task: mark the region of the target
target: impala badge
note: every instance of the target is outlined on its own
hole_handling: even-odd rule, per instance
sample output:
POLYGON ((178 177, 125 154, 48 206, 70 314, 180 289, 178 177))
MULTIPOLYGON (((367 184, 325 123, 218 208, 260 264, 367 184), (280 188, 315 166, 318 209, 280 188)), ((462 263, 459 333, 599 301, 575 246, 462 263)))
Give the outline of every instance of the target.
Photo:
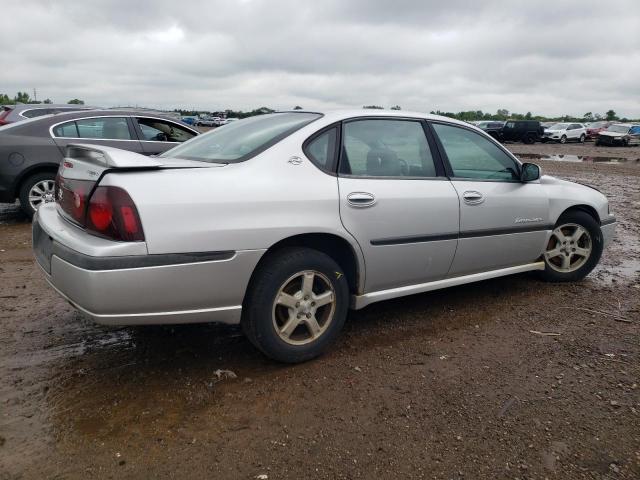
POLYGON ((302 159, 300 157, 296 156, 292 156, 288 161, 289 164, 294 165, 299 165, 302 163, 302 159))
POLYGON ((526 218, 516 217, 515 222, 516 224, 525 223, 532 223, 539 222, 543 221, 543 219, 539 217, 533 218, 526 218))

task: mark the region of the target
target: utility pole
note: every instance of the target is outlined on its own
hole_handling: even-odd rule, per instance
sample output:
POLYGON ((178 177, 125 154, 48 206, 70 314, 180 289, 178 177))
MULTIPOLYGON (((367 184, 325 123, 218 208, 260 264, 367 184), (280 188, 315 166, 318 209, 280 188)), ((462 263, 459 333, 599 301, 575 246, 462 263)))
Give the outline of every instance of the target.
POLYGON ((33 88, 34 98, 34 102, 37 101, 37 92, 35 87, 33 88))

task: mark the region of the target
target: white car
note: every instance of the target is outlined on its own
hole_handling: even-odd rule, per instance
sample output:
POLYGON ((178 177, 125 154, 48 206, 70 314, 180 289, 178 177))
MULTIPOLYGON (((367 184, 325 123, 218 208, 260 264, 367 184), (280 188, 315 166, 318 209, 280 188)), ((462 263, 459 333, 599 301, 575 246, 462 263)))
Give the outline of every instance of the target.
POLYGON ((577 141, 581 143, 584 143, 587 137, 587 129, 585 125, 581 123, 557 123, 545 129, 542 139, 543 142, 552 141, 557 141, 563 144, 569 141, 577 141))

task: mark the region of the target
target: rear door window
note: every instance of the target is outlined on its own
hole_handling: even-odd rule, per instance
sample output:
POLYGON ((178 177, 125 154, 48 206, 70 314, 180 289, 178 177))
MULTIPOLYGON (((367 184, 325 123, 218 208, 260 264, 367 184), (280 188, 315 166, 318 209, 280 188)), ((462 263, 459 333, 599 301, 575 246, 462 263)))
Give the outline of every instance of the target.
POLYGON ((343 148, 340 169, 340 173, 350 175, 372 177, 436 177, 436 169, 422 124, 418 121, 408 120, 367 119, 347 122, 343 127, 343 148))
POLYGON ((127 120, 125 117, 103 117, 101 118, 96 118, 80 119, 75 121, 77 128, 79 138, 113 140, 130 140, 132 139, 127 120))

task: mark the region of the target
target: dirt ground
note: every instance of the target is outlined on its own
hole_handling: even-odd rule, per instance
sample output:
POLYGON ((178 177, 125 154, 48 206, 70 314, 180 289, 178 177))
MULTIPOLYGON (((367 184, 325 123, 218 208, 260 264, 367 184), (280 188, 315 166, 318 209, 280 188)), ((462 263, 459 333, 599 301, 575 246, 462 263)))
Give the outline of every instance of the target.
POLYGON ((208 478, 328 479, 423 478, 450 479, 640 479, 640 148, 606 150, 587 145, 509 145, 524 158, 561 154, 624 159, 616 163, 539 161, 545 173, 594 185, 608 195, 619 221, 617 237, 593 274, 577 284, 546 284, 527 274, 383 302, 351 314, 340 340, 330 352, 315 361, 295 366, 271 363, 249 345, 237 328, 202 325, 172 327, 106 328, 84 320, 46 285, 30 256, 30 226, 11 205, 0 211, 0 396, 0 478, 208 478))

